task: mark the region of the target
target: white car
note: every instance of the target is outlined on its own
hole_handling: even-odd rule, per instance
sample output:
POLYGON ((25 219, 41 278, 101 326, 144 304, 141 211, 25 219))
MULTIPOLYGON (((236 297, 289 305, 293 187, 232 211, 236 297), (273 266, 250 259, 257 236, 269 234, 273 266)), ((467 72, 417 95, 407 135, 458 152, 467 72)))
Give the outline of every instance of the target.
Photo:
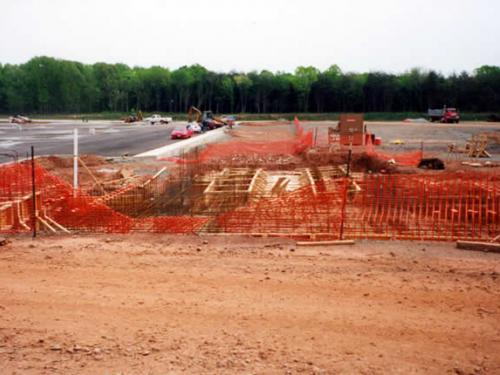
POLYGON ((145 122, 149 122, 150 125, 161 124, 167 124, 173 121, 171 117, 163 117, 158 114, 153 114, 153 115, 149 117, 144 119, 145 122))
POLYGON ((187 127, 189 127, 193 132, 197 133, 201 133, 202 131, 201 126, 196 122, 192 122, 188 123, 187 127))

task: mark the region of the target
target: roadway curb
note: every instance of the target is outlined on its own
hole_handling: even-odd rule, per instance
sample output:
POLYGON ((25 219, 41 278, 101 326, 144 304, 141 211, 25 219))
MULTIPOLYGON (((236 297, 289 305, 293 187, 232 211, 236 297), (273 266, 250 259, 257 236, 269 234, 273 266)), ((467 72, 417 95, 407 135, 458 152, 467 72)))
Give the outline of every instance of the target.
POLYGON ((155 149, 151 150, 136 155, 133 157, 154 157, 158 158, 163 157, 175 157, 188 152, 197 147, 216 142, 222 140, 226 135, 224 127, 218 129, 212 130, 200 135, 155 149))

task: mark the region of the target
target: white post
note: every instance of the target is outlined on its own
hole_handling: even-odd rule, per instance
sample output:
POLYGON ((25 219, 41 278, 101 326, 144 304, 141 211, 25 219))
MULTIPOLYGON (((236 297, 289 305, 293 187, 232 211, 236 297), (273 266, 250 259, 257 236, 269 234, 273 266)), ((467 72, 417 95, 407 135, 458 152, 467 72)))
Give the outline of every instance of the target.
POLYGON ((74 194, 75 196, 78 188, 78 130, 76 127, 74 130, 74 137, 73 164, 73 170, 74 168, 73 175, 73 180, 74 194))

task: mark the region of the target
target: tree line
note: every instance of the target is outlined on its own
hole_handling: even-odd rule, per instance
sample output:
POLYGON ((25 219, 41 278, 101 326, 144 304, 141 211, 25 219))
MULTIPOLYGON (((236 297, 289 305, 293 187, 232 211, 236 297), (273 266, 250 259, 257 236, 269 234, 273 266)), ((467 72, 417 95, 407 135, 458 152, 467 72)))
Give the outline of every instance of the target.
POLYGON ((425 112, 429 108, 440 108, 445 105, 469 112, 500 112, 500 66, 481 66, 471 73, 465 72, 446 76, 431 70, 413 69, 401 74, 378 72, 362 73, 342 72, 336 64, 323 71, 310 66, 297 68, 294 73, 262 71, 221 73, 208 70, 200 65, 184 66, 174 70, 158 66, 148 68, 132 67, 122 64, 95 63, 91 65, 48 57, 36 57, 21 65, 0 64, 0 112, 5 114, 91 113, 107 111, 118 112, 144 111, 185 112, 192 105, 222 113, 366 112, 425 112))

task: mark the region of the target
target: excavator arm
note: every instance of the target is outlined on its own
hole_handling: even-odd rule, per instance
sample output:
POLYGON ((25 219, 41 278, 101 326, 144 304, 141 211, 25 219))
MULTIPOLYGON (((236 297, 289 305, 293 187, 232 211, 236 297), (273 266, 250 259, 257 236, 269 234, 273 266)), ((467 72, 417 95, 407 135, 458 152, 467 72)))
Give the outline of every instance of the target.
POLYGON ((198 123, 201 122, 202 114, 202 112, 197 108, 193 106, 192 105, 189 109, 188 114, 188 122, 192 122, 193 120, 193 116, 194 112, 196 115, 196 119, 194 120, 198 123))
POLYGON ((222 125, 227 125, 227 121, 219 117, 213 117, 213 121, 214 120, 218 122, 222 125))

